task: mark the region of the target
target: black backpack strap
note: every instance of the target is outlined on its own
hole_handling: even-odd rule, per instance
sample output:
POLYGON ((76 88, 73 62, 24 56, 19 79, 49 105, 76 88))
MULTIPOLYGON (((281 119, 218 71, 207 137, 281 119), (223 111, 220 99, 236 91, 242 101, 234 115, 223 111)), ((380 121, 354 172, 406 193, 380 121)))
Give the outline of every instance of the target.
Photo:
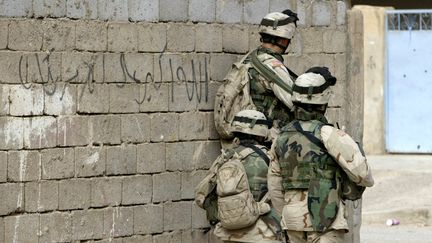
MULTIPOLYGON (((322 150, 327 151, 327 150, 321 140, 316 137, 313 133, 309 132, 303 130, 299 122, 298 121, 294 121, 296 122, 293 122, 293 127, 299 132, 307 138, 314 144, 321 148, 322 150)), ((318 126, 321 127, 322 127, 322 125, 318 126)))
POLYGON ((250 148, 255 152, 265 161, 268 166, 270 162, 270 158, 266 155, 268 154, 265 153, 259 148, 255 145, 251 144, 241 144, 244 146, 250 148))
POLYGON ((294 78, 294 80, 298 78, 298 75, 291 70, 286 66, 285 66, 287 70, 290 75, 290 76, 294 78))

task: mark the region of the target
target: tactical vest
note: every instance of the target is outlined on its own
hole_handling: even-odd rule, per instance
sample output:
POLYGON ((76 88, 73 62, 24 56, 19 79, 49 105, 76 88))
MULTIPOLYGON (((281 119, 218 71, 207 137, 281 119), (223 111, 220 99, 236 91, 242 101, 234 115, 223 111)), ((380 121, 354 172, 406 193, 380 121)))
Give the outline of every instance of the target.
MULTIPOLYGON (((242 159, 242 163, 245 169, 247 176, 249 184, 250 190, 253 196, 255 201, 260 201, 265 194, 268 190, 267 186, 267 182, 268 162, 266 162, 264 158, 254 151, 251 147, 247 147, 240 145, 235 148, 236 152, 241 155, 242 159)), ((262 146, 256 145, 255 146, 262 150, 262 146)))
POLYGON ((340 177, 341 169, 337 163, 324 149, 312 142, 303 133, 310 133, 321 141, 320 131, 323 123, 317 120, 310 120, 312 121, 302 122, 302 132, 297 129, 294 123, 300 124, 295 120, 282 129, 280 138, 277 141, 278 145, 283 145, 277 149, 283 182, 282 185, 284 190, 299 189, 303 189, 308 190, 308 209, 311 216, 313 229, 320 232, 324 231, 329 227, 336 217, 341 197, 341 181, 340 177))
MULTIPOLYGON (((255 68, 251 67, 248 72, 250 77, 250 91, 252 100, 258 111, 262 112, 268 119, 274 120, 278 120, 280 123, 279 127, 282 127, 287 124, 293 119, 293 115, 291 111, 276 97, 273 91, 265 88, 259 81, 260 75, 262 79, 263 78, 255 68)), ((281 56, 269 51, 269 50, 263 48, 259 48, 257 54, 258 55, 261 53, 267 53, 274 56, 283 63, 283 60, 281 56)), ((248 58, 244 60, 246 63, 252 61, 248 58)))

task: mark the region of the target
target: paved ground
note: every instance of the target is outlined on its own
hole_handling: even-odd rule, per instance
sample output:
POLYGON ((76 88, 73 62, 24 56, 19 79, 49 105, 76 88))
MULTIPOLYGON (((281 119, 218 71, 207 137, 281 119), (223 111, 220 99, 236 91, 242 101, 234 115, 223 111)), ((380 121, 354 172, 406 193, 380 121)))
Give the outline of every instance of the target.
POLYGON ((374 187, 367 189, 364 194, 363 201, 362 225, 361 232, 361 242, 367 243, 390 242, 432 242, 432 155, 387 155, 383 156, 367 156, 373 170, 373 174, 375 181, 374 187), (388 227, 384 224, 388 218, 394 218, 400 220, 400 225, 388 227))

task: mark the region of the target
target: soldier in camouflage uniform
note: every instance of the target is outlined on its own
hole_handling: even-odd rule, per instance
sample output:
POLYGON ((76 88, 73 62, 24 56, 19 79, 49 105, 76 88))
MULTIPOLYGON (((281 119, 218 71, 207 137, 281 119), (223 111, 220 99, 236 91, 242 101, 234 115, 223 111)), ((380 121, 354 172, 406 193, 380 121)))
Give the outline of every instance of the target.
POLYGON ((275 12, 267 14, 262 20, 260 24, 259 30, 261 45, 246 58, 244 63, 253 62, 252 56, 255 55, 258 62, 262 65, 254 65, 249 70, 251 98, 257 110, 263 113, 268 119, 273 120, 275 128, 284 126, 293 119, 292 109, 293 105, 291 100, 293 81, 297 76, 284 65, 284 60, 282 56, 288 47, 296 29, 297 15, 289 10, 285 10, 283 13, 275 12))
MULTIPOLYGON (((250 190, 256 202, 263 201, 263 197, 268 197, 267 180, 268 164, 270 161, 268 154, 268 149, 264 146, 260 145, 264 140, 268 133, 268 128, 271 124, 262 113, 254 110, 243 110, 236 114, 232 123, 232 131, 235 136, 233 148, 240 157, 246 172, 250 190)), ((274 218, 274 211, 259 217, 255 224, 246 228, 234 230, 228 230, 223 228, 220 223, 216 224, 214 234, 219 238, 225 242, 255 242, 276 243, 281 242, 277 239, 281 236, 274 231, 280 231, 279 221, 274 218)))
POLYGON ((330 73, 327 68, 316 67, 310 69, 304 74, 298 77, 293 88, 293 101, 295 108, 295 120, 283 127, 271 150, 272 160, 269 168, 268 181, 269 190, 273 206, 282 216, 281 224, 283 229, 287 231, 291 242, 344 242, 344 234, 348 231, 342 188, 345 184, 343 178, 357 186, 370 187, 374 183, 369 165, 361 149, 351 137, 343 131, 322 122, 330 95, 329 86, 335 85, 336 79, 330 73))

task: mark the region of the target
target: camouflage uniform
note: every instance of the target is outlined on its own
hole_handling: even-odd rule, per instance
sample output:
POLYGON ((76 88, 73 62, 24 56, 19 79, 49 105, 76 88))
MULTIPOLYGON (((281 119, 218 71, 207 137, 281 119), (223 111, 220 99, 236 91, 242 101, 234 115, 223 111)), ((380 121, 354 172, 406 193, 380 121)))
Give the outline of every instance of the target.
MULTIPOLYGON (((291 93, 275 83, 274 78, 273 80, 269 80, 264 77, 253 67, 249 69, 249 76, 251 77, 250 90, 252 100, 257 110, 261 112, 268 118, 275 121, 277 127, 281 127, 285 125, 293 119, 293 114, 291 110, 293 106, 291 99, 291 93)), ((270 49, 260 47, 256 49, 258 60, 271 70, 272 70, 274 75, 281 79, 290 89, 293 85, 293 79, 283 63, 284 61, 282 55, 275 52, 270 49)), ((250 58, 246 58, 244 63, 251 62, 250 58)))
MULTIPOLYGON (((323 114, 307 111, 300 107, 296 107, 296 119, 283 128, 273 145, 271 151, 272 160, 269 167, 268 184, 271 200, 274 208, 282 217, 281 224, 283 229, 287 230, 291 242, 343 242, 344 235, 348 228, 344 201, 342 197, 342 175, 346 175, 353 182, 361 186, 368 187, 374 185, 369 165, 359 147, 351 137, 343 131, 323 123, 323 114), (317 140, 312 142, 310 135, 317 140)), ((306 89, 307 95, 296 97, 294 92, 294 101, 308 102, 313 105, 327 104, 329 95, 324 87, 317 96, 313 97, 313 89, 306 89)), ((311 79, 304 82, 313 84, 315 80, 311 79)), ((307 78, 311 77, 316 78, 316 74, 311 74, 307 78)), ((303 80, 301 76, 295 81, 303 80)))
MULTIPOLYGON (((234 140, 237 142, 234 149, 242 158, 241 162, 242 162, 245 168, 250 188, 255 201, 260 201, 267 191, 267 179, 268 165, 260 155, 248 146, 253 144, 268 156, 268 151, 266 147, 259 145, 257 145, 255 141, 242 141, 239 145, 238 140, 234 140)), ((246 228, 235 230, 228 230, 223 228, 219 222, 214 229, 214 233, 217 237, 225 242, 263 242, 272 243, 281 242, 278 237, 274 232, 274 229, 267 222, 266 215, 260 217, 254 225, 246 228)))

